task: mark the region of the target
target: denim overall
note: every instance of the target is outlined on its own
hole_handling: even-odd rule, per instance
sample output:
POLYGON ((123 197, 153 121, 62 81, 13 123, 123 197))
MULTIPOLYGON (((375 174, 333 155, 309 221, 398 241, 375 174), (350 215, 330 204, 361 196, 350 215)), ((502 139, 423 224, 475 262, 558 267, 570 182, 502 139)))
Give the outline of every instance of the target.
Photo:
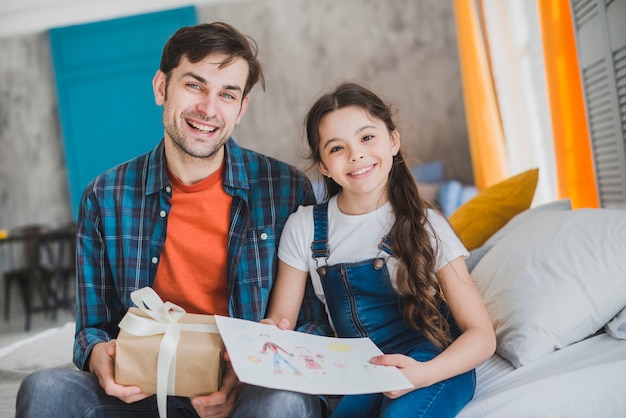
MULTIPOLYGON (((327 245, 328 227, 327 204, 321 204, 314 207, 314 240, 311 245, 312 255, 315 260, 328 307, 338 337, 368 337, 386 354, 403 354, 420 361, 428 361, 441 352, 420 332, 408 326, 403 319, 402 301, 392 286, 386 260, 393 253, 388 236, 383 237, 378 247, 379 253, 376 258, 353 263, 327 265, 326 261, 330 253, 327 245)), ((415 390, 395 400, 389 399, 382 394, 352 395, 343 397, 330 417, 417 417, 430 416, 437 417, 454 416, 472 397, 475 385, 475 373, 472 371, 423 389, 415 390)), ((451 319, 450 325, 455 339, 458 335, 458 328, 451 319)))

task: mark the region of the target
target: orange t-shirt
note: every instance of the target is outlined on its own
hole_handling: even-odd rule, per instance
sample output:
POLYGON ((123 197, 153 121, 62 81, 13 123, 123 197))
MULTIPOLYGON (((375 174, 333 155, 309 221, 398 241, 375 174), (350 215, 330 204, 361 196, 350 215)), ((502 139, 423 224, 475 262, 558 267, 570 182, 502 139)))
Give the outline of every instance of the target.
POLYGON ((193 185, 184 185, 168 171, 168 175, 173 187, 170 212, 168 216, 167 233, 165 242, 153 287, 162 300, 177 304, 190 313, 215 314, 228 316, 227 261, 227 245, 232 197, 223 190, 224 166, 221 169, 202 181, 193 185))

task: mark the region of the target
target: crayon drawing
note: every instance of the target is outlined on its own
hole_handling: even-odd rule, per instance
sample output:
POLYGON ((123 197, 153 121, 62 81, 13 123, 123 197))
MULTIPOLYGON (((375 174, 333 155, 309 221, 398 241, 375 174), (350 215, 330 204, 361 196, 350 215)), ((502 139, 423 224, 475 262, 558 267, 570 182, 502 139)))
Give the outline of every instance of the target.
POLYGON ((255 322, 220 316, 216 316, 216 321, 228 352, 234 369, 240 381, 255 385, 314 394, 350 394, 373 393, 410 388, 412 384, 394 367, 375 366, 368 361, 372 357, 383 353, 367 338, 344 339, 318 336, 291 331, 285 331, 272 326, 255 322))

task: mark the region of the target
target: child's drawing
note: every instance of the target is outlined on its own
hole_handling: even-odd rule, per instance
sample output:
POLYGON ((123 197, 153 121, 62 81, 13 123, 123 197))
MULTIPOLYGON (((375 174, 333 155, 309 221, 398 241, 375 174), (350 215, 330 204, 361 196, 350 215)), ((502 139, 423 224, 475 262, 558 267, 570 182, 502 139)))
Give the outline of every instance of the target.
POLYGON ((261 352, 262 354, 266 354, 268 350, 273 353, 273 370, 275 374, 282 374, 281 364, 283 364, 290 368, 294 373, 296 375, 302 375, 302 373, 295 367, 285 358, 281 352, 293 358, 294 354, 287 351, 281 347, 271 341, 270 335, 266 334, 260 334, 260 335, 264 342, 261 352))
POLYGON ((411 387, 409 381, 394 367, 375 367, 368 361, 373 357, 383 353, 367 338, 344 339, 318 336, 292 331, 281 330, 274 326, 216 315, 216 321, 230 357, 234 369, 240 381, 259 386, 316 394, 348 394, 373 393, 405 389, 411 387))
MULTIPOLYGON (((303 360, 306 368, 312 370, 316 372, 320 372, 324 373, 323 368, 320 363, 318 363, 310 351, 306 347, 302 346, 295 346, 295 350, 299 357, 299 358, 303 360)), ((321 355, 315 356, 319 359, 324 357, 321 355)))

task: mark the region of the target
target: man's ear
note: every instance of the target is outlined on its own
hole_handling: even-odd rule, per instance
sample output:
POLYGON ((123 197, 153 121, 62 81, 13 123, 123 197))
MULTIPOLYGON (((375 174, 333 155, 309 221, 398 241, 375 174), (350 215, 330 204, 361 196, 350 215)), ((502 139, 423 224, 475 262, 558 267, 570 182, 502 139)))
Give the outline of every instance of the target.
POLYGON ((158 70, 155 75, 152 82, 154 95, 155 99, 155 103, 160 106, 164 103, 165 99, 167 82, 166 81, 166 75, 160 70, 158 70))
POLYGON ((248 93, 244 98, 242 101, 241 107, 236 121, 236 124, 239 124, 241 118, 247 109, 249 101, 250 95, 250 93, 248 93))

